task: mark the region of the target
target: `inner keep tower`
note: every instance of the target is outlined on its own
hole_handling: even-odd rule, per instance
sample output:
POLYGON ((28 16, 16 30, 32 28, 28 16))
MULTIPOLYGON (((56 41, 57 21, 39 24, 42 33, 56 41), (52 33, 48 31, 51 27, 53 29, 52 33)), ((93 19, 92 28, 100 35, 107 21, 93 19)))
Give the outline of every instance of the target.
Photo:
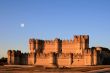
POLYGON ((36 51, 36 43, 35 39, 29 39, 29 45, 30 53, 35 53, 36 51))
POLYGON ((74 38, 74 53, 82 53, 84 49, 88 49, 89 47, 89 35, 75 35, 74 38))

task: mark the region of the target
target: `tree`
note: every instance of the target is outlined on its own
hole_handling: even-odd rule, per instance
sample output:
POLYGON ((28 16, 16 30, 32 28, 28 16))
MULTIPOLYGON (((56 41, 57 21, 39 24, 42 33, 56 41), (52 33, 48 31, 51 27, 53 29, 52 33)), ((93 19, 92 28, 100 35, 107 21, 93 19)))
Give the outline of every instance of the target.
POLYGON ((3 57, 0 59, 0 65, 8 64, 7 63, 7 58, 3 57))

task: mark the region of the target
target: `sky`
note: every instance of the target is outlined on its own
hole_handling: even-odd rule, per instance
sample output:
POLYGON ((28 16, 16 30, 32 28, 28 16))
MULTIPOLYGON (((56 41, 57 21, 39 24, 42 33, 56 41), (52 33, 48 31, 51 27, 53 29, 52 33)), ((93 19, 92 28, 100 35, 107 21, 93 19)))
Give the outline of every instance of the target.
POLYGON ((48 39, 53 39, 57 37, 61 39, 69 39, 74 38, 74 35, 89 35, 90 39, 90 47, 95 46, 101 46, 105 47, 110 48, 110 0, 0 0, 0 57, 6 57, 7 55, 7 50, 11 49, 14 50, 20 50, 23 52, 29 52, 29 49, 28 44, 29 38, 48 39))

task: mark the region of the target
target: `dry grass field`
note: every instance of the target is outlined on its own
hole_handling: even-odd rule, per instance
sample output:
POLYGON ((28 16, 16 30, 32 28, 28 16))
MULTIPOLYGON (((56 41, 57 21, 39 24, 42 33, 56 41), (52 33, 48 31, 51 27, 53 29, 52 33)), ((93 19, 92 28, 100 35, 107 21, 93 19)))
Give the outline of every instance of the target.
POLYGON ((0 66, 0 73, 50 73, 48 72, 53 73, 86 73, 84 72, 91 73, 110 73, 110 66, 108 65, 106 65, 104 66, 105 65, 101 66, 103 65, 99 66, 85 66, 79 67, 65 68, 66 67, 62 68, 63 67, 59 68, 53 68, 38 66, 34 66, 20 65, 7 65, 5 66, 0 66))

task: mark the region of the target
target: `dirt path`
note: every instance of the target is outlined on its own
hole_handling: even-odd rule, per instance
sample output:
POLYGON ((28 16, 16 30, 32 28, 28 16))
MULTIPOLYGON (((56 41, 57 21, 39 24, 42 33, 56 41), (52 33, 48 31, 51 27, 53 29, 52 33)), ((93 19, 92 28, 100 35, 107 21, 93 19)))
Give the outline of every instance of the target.
POLYGON ((46 68, 34 66, 30 66, 24 65, 25 66, 21 65, 23 66, 19 65, 11 65, 13 66, 9 65, 11 66, 0 66, 0 73, 101 73, 99 72, 104 73, 110 73, 110 65, 106 66, 86 66, 82 67, 84 66, 80 67, 66 68, 55 68, 57 69, 50 68, 46 68))

